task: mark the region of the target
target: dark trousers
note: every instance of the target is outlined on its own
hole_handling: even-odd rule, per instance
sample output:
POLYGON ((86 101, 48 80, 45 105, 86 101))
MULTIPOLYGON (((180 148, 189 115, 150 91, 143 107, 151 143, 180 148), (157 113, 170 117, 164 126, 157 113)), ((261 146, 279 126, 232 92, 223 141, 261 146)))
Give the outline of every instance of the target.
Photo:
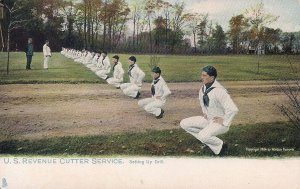
POLYGON ((32 60, 32 55, 26 55, 27 59, 27 62, 26 69, 31 69, 31 66, 30 68, 32 60))

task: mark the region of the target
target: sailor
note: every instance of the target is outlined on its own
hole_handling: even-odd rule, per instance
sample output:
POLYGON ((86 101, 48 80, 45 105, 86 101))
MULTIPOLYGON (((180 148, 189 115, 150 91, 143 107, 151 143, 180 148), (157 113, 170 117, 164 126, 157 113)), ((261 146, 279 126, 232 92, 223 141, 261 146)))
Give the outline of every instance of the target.
POLYGON ((114 64, 112 68, 113 72, 113 77, 109 78, 106 80, 107 82, 108 83, 116 87, 116 88, 120 88, 120 85, 123 81, 124 70, 123 70, 121 62, 119 62, 119 57, 120 56, 116 55, 112 57, 113 63, 114 64))
POLYGON ((49 59, 51 56, 51 50, 49 46, 49 42, 50 41, 46 40, 44 45, 43 46, 44 64, 43 62, 43 65, 44 69, 48 69, 48 65, 49 59))
POLYGON ((135 98, 133 99, 138 99, 141 93, 140 92, 140 91, 145 74, 139 67, 136 63, 136 59, 134 56, 130 56, 128 60, 129 66, 128 73, 130 81, 130 83, 124 83, 120 85, 120 87, 124 94, 128 96, 135 98))
POLYGON ((106 80, 107 78, 108 80, 108 74, 110 73, 111 67, 110 63, 109 58, 107 55, 107 52, 104 51, 102 54, 102 59, 100 65, 100 70, 96 72, 96 76, 97 75, 101 78, 106 80))
POLYGON ((161 75, 161 69, 158 67, 154 67, 152 70, 152 76, 153 80, 151 86, 151 90, 152 98, 147 98, 143 99, 138 102, 138 105, 146 110, 146 112, 150 113, 155 115, 157 119, 158 119, 162 118, 164 114, 164 110, 161 108, 165 105, 166 99, 166 97, 171 94, 171 92, 168 87, 165 81, 161 75))
POLYGON ((238 109, 225 88, 216 80, 217 74, 217 70, 212 66, 207 66, 202 69, 201 75, 201 79, 203 84, 199 92, 199 99, 201 108, 203 112, 203 116, 197 116, 184 119, 180 122, 180 126, 210 148, 215 155, 223 155, 226 153, 228 146, 220 139, 215 136, 223 134, 229 131, 232 120, 237 113, 238 109))

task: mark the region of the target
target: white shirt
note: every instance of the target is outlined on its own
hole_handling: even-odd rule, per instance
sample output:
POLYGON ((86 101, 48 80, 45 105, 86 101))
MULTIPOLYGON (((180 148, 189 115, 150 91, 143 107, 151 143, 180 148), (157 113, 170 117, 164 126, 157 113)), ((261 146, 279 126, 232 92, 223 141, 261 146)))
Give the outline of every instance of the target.
POLYGON ((129 76, 130 80, 130 83, 135 84, 139 86, 142 86, 142 83, 145 76, 145 73, 139 68, 137 64, 134 64, 134 66, 131 71, 131 76, 129 76))
POLYGON ((47 44, 44 44, 43 47, 43 52, 44 56, 51 56, 51 51, 48 45, 47 47, 47 44))
MULTIPOLYGON (((203 113, 207 114, 208 120, 212 120, 215 117, 222 117, 224 120, 223 125, 226 126, 230 126, 233 118, 237 113, 238 109, 232 100, 226 89, 217 81, 215 80, 211 87, 216 87, 208 93, 209 101, 209 105, 207 108, 204 104, 203 99, 203 93, 202 86, 199 92, 199 97, 200 105, 202 109, 203 113)), ((204 84, 204 92, 206 88, 204 84)))
POLYGON ((116 66, 114 68, 113 76, 114 78, 119 80, 122 81, 123 81, 124 70, 123 70, 121 62, 118 62, 116 66))
POLYGON ((104 72, 108 74, 110 71, 111 66, 110 63, 108 56, 107 55, 104 59, 100 57, 99 60, 101 61, 98 61, 99 69, 100 67, 102 71, 103 70, 106 71, 104 72))
POLYGON ((151 85, 154 85, 155 88, 155 93, 154 97, 161 97, 162 101, 164 102, 166 101, 166 97, 171 94, 171 92, 168 87, 164 79, 160 76, 158 79, 160 80, 155 84, 154 84, 154 80, 151 85))

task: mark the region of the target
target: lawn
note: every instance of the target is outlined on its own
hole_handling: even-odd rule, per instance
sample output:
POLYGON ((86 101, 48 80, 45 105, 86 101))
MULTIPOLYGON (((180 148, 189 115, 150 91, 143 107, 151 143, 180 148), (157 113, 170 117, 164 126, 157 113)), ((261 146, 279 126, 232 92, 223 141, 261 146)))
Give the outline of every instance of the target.
MULTIPOLYGON (((200 69, 206 65, 212 65, 216 67, 218 71, 218 80, 226 81, 272 80, 285 79, 296 80, 300 79, 300 55, 267 55, 259 57, 260 66, 260 70, 258 74, 257 67, 258 57, 253 55, 229 56, 187 56, 165 55, 158 55, 159 59, 159 65, 163 72, 162 74, 167 82, 183 82, 198 81, 200 69)), ((10 75, 6 75, 6 53, 0 53, 0 75, 1 83, 87 83, 103 83, 103 80, 98 78, 94 73, 90 71, 82 65, 76 63, 72 60, 64 57, 58 53, 53 53, 49 66, 49 70, 42 70, 42 53, 35 53, 35 56, 33 57, 32 70, 28 71, 25 70, 25 57, 24 53, 11 53, 10 75)), ((149 64, 150 60, 150 55, 137 55, 137 62, 146 74, 145 82, 150 82, 151 80, 149 64)), ((129 54, 120 54, 120 60, 123 64, 125 72, 124 79, 128 82, 128 76, 126 72, 128 66, 127 61, 129 54)), ((114 56, 111 53, 109 57, 114 56)))
MULTIPOLYGON (((32 140, 13 140, 0 142, 0 154, 29 155, 89 155, 102 155, 106 156, 125 155, 169 156, 214 156, 207 146, 204 149, 200 142, 192 136, 181 129, 172 129, 174 130, 153 131, 149 131, 142 133, 127 133, 108 135, 78 137, 78 136, 32 140)), ((300 155, 299 137, 289 123, 270 123, 266 124, 242 125, 232 126, 229 132, 219 137, 223 139, 229 144, 229 148, 227 156, 250 157, 271 157, 276 156, 287 157, 300 155)))

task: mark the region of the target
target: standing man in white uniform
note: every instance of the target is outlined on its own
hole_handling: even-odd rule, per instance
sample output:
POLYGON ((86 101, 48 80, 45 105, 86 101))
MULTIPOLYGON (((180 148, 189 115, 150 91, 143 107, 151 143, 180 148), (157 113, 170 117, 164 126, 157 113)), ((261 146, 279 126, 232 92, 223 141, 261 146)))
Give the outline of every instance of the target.
POLYGON ((184 119, 180 122, 180 126, 189 133, 205 144, 212 150, 215 155, 224 155, 227 149, 227 144, 220 139, 215 136, 223 134, 228 131, 231 124, 233 117, 238 113, 238 109, 232 100, 226 89, 216 80, 217 74, 217 70, 212 66, 207 66, 202 69, 201 78, 203 85, 199 92, 199 97, 200 105, 202 109, 204 116, 197 116, 184 119))
POLYGON ((49 42, 47 39, 45 43, 43 46, 44 63, 43 67, 45 68, 43 69, 48 69, 49 58, 51 57, 51 49, 49 47, 49 42))
POLYGON ((117 55, 113 56, 112 59, 114 64, 112 69, 113 71, 113 77, 106 80, 108 84, 110 84, 116 87, 116 88, 120 88, 120 85, 123 81, 124 70, 123 70, 121 62, 119 62, 119 56, 117 55))
POLYGON ((151 86, 151 88, 152 98, 146 98, 138 102, 138 105, 143 108, 149 113, 151 113, 155 115, 157 119, 158 119, 162 118, 164 114, 164 110, 161 108, 165 105, 166 99, 166 97, 171 94, 171 92, 168 87, 161 75, 161 69, 158 67, 154 67, 152 70, 152 76, 153 80, 151 86))
POLYGON ((129 65, 128 73, 130 81, 130 83, 125 83, 120 85, 120 87, 124 94, 128 96, 135 98, 133 99, 138 99, 140 95, 140 91, 144 77, 145 77, 145 73, 140 69, 136 63, 136 59, 134 56, 130 56, 128 61, 129 65))

